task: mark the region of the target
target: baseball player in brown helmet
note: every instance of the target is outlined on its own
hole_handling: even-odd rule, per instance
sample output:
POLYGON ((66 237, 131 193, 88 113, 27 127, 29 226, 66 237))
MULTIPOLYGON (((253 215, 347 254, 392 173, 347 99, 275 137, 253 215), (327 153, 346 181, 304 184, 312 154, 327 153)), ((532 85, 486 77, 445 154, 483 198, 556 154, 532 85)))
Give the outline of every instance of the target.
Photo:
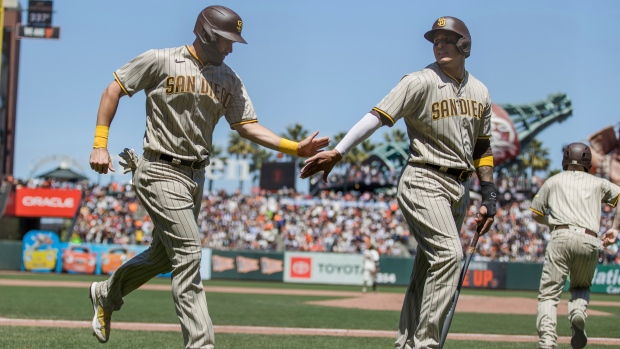
POLYGON ((224 115, 231 128, 243 137, 268 148, 296 156, 309 157, 330 143, 327 137, 316 138, 318 131, 299 143, 282 138, 258 123, 255 109, 239 76, 223 62, 226 56, 233 52, 233 42, 246 42, 241 35, 243 22, 235 12, 223 6, 209 6, 199 14, 194 31, 196 38, 193 44, 167 49, 148 50, 114 72, 114 80, 103 92, 98 112, 93 150, 90 156, 90 166, 97 173, 106 173, 114 169, 107 147, 108 132, 121 96, 131 96, 143 89, 146 94, 146 130, 143 141, 144 154, 140 157, 127 148, 121 155, 125 162, 120 162, 126 171, 132 171, 135 190, 154 223, 153 240, 149 248, 123 265, 106 281, 92 283, 90 291, 94 313, 92 324, 94 334, 100 342, 107 342, 110 335, 112 312, 120 309, 124 297, 158 274, 171 272, 173 297, 186 348, 214 348, 213 326, 209 315, 200 273, 202 252, 197 220, 203 193, 205 174, 212 148, 212 133, 219 119, 224 115))
POLYGON ((399 205, 418 244, 414 267, 402 309, 396 348, 419 349, 438 348, 443 327, 458 284, 463 254, 459 234, 469 201, 469 180, 475 171, 482 186, 482 201, 477 218, 478 230, 482 235, 489 229, 496 211, 496 189, 493 183, 493 159, 490 141, 491 133, 491 100, 487 88, 465 69, 465 59, 471 54, 471 36, 464 22, 454 17, 441 17, 435 21, 424 37, 432 43, 436 62, 419 71, 404 76, 397 85, 354 126, 334 149, 322 152, 307 160, 300 177, 305 178, 322 171, 325 182, 333 167, 342 157, 384 125, 391 127, 400 119, 404 120, 410 140, 410 154, 399 180, 398 189, 399 205))
POLYGON ((620 187, 604 179, 590 174, 592 155, 588 146, 582 143, 571 143, 564 149, 562 165, 564 171, 547 179, 532 201, 530 208, 534 219, 541 224, 548 225, 551 229, 551 239, 547 246, 541 279, 538 300, 537 328, 539 335, 539 349, 556 348, 557 342, 557 306, 568 275, 570 274, 570 286, 571 298, 568 305, 568 318, 571 324, 572 332, 571 346, 577 349, 585 347, 588 341, 585 330, 586 310, 589 302, 590 288, 598 260, 600 242, 598 238, 601 215, 601 202, 617 208, 612 225, 601 238, 604 246, 616 243, 620 221, 620 208, 617 204, 620 196, 620 187))

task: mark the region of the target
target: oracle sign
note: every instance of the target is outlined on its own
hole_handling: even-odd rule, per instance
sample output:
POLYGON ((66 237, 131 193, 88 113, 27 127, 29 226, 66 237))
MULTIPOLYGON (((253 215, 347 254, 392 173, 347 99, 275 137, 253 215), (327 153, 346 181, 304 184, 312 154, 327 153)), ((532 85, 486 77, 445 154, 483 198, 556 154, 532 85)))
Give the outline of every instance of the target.
POLYGON ((81 190, 75 189, 48 189, 38 188, 34 189, 28 188, 16 188, 14 204, 14 212, 15 216, 24 217, 48 217, 73 218, 79 206, 82 195, 81 190))
POLYGON ((520 141, 515 127, 508 113, 500 106, 492 104, 492 118, 491 116, 492 132, 491 143, 493 152, 494 164, 496 166, 508 160, 514 159, 520 152, 520 141))

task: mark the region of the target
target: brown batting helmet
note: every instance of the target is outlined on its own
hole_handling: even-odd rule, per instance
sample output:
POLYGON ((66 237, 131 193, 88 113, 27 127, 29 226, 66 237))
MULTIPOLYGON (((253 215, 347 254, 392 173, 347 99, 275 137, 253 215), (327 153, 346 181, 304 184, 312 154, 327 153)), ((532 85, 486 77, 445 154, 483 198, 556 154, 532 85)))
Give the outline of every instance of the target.
POLYGON ((214 5, 206 8, 199 13, 195 26, 194 33, 208 57, 210 63, 216 66, 221 65, 224 59, 224 55, 218 49, 215 34, 234 42, 247 43, 241 34, 243 23, 239 15, 232 10, 226 7, 218 5, 214 5))
POLYGON ((568 165, 578 165, 583 166, 586 172, 589 172, 592 165, 592 154, 590 148, 585 144, 580 142, 576 142, 570 144, 564 148, 563 155, 562 166, 563 170, 567 169, 568 165))
POLYGON ((458 51, 466 57, 466 58, 470 56, 471 44, 471 37, 468 29, 464 22, 457 18, 448 16, 444 16, 436 20, 433 25, 431 30, 430 30, 424 34, 424 38, 434 44, 434 35, 437 30, 447 30, 455 33, 461 36, 461 37, 456 44, 458 51))

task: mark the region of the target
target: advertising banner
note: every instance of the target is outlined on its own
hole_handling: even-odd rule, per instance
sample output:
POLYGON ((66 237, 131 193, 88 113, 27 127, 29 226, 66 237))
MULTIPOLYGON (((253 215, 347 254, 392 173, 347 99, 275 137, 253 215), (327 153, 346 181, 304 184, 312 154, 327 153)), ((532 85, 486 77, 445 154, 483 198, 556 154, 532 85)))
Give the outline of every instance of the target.
MULTIPOLYGON (((593 293, 620 294, 620 266, 616 265, 597 265, 592 281, 591 292, 593 293)), ((565 285, 564 291, 568 291, 570 284, 570 274, 565 285)))
POLYGON ((73 218, 79 206, 81 200, 82 194, 81 190, 75 189, 57 189, 35 188, 17 188, 15 194, 15 199, 11 202, 15 207, 8 210, 15 213, 14 215, 20 217, 46 217, 73 218))
POLYGON ((499 262, 486 262, 472 261, 469 266, 463 284, 463 288, 481 288, 502 289, 506 289, 506 264, 499 262))
POLYGON ((22 271, 45 272, 50 272, 55 271, 58 262, 61 246, 59 238, 57 234, 50 231, 32 230, 24 235, 22 243, 22 260, 21 269, 22 271))
MULTIPOLYGON (((34 230, 29 232, 24 235, 22 246, 23 255, 21 271, 69 273, 104 275, 110 275, 130 259, 146 250, 149 246, 141 245, 128 245, 83 243, 79 244, 61 242, 55 232, 34 230)), ((211 276, 211 248, 202 249, 203 256, 200 269, 202 280, 208 280, 211 276)), ((163 277, 171 277, 171 272, 157 275, 163 277)))
POLYGON ((413 268, 414 258, 395 257, 391 257, 380 255, 380 270, 375 277, 378 284, 408 286, 413 268))
POLYGON ((269 280, 282 281, 283 277, 283 265, 284 253, 255 252, 251 251, 224 251, 214 250, 211 255, 212 279, 233 279, 256 280, 269 280))
POLYGON ((341 284, 348 285, 362 285, 363 281, 363 258, 361 254, 310 253, 296 252, 286 252, 284 255, 284 282, 305 283, 341 284))

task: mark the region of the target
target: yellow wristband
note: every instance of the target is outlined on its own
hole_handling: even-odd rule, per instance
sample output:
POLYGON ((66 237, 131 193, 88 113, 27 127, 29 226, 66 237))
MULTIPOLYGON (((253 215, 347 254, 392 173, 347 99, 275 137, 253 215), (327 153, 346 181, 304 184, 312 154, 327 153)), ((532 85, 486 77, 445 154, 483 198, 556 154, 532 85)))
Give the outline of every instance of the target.
POLYGON ((279 151, 283 152, 283 153, 291 155, 298 156, 298 151, 299 143, 297 142, 291 141, 287 139, 283 138, 280 140, 279 151))
POLYGON ((96 126, 93 149, 94 148, 107 148, 108 135, 109 131, 109 126, 99 125, 96 126))

